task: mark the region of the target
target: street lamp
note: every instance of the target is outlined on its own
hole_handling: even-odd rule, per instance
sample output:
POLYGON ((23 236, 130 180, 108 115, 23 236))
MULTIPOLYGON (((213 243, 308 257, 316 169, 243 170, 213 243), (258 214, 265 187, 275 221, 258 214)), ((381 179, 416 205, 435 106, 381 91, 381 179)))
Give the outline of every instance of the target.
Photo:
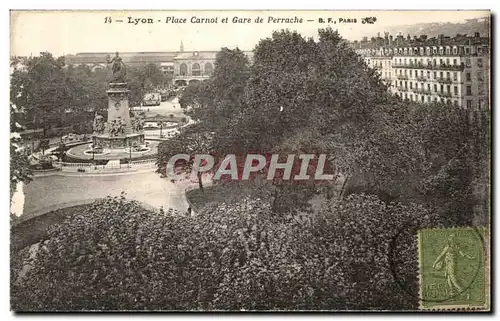
POLYGON ((97 169, 95 161, 95 148, 94 144, 95 144, 93 141, 92 146, 92 163, 94 164, 94 168, 95 170, 97 169))
POLYGON ((129 168, 131 168, 131 160, 132 160, 131 156, 132 146, 130 142, 129 143, 129 168))

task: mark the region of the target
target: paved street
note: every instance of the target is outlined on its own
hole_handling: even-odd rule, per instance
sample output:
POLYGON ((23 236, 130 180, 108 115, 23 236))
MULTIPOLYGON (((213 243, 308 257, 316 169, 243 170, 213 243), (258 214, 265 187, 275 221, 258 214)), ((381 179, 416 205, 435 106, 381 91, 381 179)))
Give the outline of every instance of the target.
POLYGON ((146 111, 146 117, 150 117, 154 116, 158 114, 166 116, 172 114, 177 117, 185 117, 183 110, 180 106, 177 98, 171 98, 167 101, 161 102, 160 106, 150 106, 136 107, 140 110, 142 107, 142 110, 146 111))
POLYGON ((127 198, 134 199, 155 207, 173 208, 184 212, 188 207, 184 197, 184 191, 187 185, 181 182, 174 184, 167 179, 163 179, 157 174, 153 172, 147 172, 145 173, 140 173, 116 175, 76 176, 57 176, 37 177, 24 187, 25 195, 24 215, 32 216, 61 204, 73 203, 85 200, 119 195, 124 190, 127 194, 127 198))

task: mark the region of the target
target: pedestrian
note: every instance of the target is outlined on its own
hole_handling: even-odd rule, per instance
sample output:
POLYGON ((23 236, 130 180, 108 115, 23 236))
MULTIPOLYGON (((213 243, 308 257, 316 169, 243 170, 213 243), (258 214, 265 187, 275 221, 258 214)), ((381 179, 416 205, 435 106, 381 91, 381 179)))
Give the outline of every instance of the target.
POLYGON ((187 216, 191 216, 192 211, 191 207, 188 207, 187 211, 186 215, 187 213, 187 216))

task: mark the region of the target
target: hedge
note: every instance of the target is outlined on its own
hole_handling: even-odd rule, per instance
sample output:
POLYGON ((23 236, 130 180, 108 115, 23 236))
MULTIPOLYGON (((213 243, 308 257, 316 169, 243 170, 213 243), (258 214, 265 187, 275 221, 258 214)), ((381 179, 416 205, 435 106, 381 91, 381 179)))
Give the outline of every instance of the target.
POLYGON ((237 204, 213 204, 206 207, 199 215, 192 217, 170 210, 153 212, 140 207, 138 203, 120 198, 110 198, 97 202, 61 223, 53 226, 48 233, 49 241, 45 243, 38 255, 36 264, 19 286, 11 282, 12 308, 17 311, 134 310, 294 310, 398 309, 411 310, 418 308, 416 229, 426 226, 440 226, 439 219, 423 207, 415 205, 385 204, 373 196, 353 195, 341 203, 331 202, 319 214, 312 216, 289 215, 277 216, 260 199, 243 199, 237 204))

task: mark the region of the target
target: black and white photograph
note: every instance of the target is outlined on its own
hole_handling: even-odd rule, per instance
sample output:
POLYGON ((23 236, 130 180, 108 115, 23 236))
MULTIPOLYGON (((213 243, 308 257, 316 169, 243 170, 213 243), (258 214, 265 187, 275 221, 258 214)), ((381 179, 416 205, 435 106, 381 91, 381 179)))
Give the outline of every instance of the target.
POLYGON ((11 10, 9 63, 10 139, 10 309, 14 312, 143 312, 147 311, 230 312, 483 312, 491 312, 491 72, 492 60, 490 10, 423 11, 335 10, 210 10, 11 10))

